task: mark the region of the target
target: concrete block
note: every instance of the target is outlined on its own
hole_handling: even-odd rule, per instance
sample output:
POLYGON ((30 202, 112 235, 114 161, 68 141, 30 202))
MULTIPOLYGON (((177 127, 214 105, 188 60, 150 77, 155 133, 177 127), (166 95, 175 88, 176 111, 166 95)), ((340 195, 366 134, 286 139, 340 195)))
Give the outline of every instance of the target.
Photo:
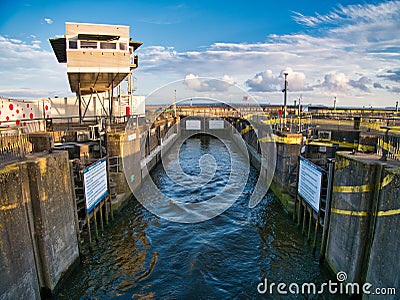
POLYGON ((40 272, 43 279, 41 286, 42 291, 48 291, 52 292, 61 278, 79 259, 78 243, 75 230, 74 206, 73 196, 70 183, 70 175, 68 153, 63 151, 37 157, 33 157, 27 163, 27 167, 29 174, 29 183, 34 219, 34 227, 36 243, 40 257, 40 272))
POLYGON ((363 272, 365 269, 364 261, 367 250, 367 242, 369 235, 371 217, 370 216, 371 206, 373 202, 375 179, 377 175, 377 168, 378 162, 375 160, 369 160, 362 156, 353 155, 346 152, 338 152, 336 155, 336 160, 331 207, 330 225, 327 244, 326 257, 326 261, 335 272, 343 271, 347 273, 349 282, 362 282, 363 272))
MULTIPOLYGON (((374 287, 387 288, 395 288, 398 294, 400 291, 400 255, 399 251, 400 247, 400 192, 400 168, 388 168, 383 171, 383 180, 378 207, 374 232, 374 239, 371 247, 366 282, 371 283, 374 287)), ((399 299, 394 296, 391 299, 399 299)), ((384 298, 390 299, 389 295, 384 298)), ((372 299, 373 297, 366 297, 372 299)))
POLYGON ((48 151, 53 147, 53 143, 52 138, 48 133, 39 132, 37 133, 30 133, 29 136, 29 140, 33 145, 33 152, 39 152, 48 151))
POLYGON ((30 224, 32 220, 30 208, 29 187, 28 175, 25 164, 21 163, 10 164, 0 170, 0 253, 0 299, 40 299, 40 293, 37 274, 33 241, 31 237, 30 224))

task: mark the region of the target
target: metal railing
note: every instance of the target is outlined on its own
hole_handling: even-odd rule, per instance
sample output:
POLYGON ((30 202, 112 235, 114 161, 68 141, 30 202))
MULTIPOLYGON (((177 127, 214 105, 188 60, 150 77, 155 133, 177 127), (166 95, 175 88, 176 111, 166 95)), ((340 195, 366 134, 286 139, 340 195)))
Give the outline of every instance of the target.
POLYGON ((390 128, 388 127, 387 126, 387 131, 385 135, 381 135, 378 139, 377 152, 377 154, 382 156, 382 160, 386 160, 386 158, 390 158, 396 160, 400 160, 400 135, 396 135, 390 134, 389 136, 389 132, 390 128))
POLYGON ((119 156, 113 156, 108 158, 109 160, 109 168, 110 172, 114 172, 117 173, 121 171, 120 166, 120 160, 119 156))
POLYGON ((0 163, 8 162, 25 158, 27 153, 31 152, 31 145, 28 139, 28 135, 23 132, 21 128, 9 128, 5 129, 0 129, 0 163))

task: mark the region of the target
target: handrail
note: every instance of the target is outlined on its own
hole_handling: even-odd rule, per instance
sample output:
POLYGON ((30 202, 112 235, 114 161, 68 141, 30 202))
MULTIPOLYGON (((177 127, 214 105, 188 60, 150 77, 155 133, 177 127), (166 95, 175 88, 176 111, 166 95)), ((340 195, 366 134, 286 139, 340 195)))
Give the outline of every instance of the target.
POLYGON ((8 129, 0 128, 0 163, 9 162, 25 158, 26 154, 30 152, 31 148, 31 145, 28 140, 28 134, 24 133, 21 128, 6 128, 8 129))

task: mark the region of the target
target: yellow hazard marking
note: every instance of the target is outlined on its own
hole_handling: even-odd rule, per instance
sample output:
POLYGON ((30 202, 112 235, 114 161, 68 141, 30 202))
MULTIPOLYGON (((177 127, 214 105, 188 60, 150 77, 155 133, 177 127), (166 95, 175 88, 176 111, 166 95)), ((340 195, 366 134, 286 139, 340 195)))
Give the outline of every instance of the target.
POLYGON ((254 115, 255 114, 248 114, 244 116, 243 115, 242 119, 247 119, 254 115))
POLYGON ((400 214, 400 209, 392 209, 394 210, 380 211, 376 214, 378 215, 376 216, 387 216, 400 214))
MULTIPOLYGON (((333 192, 340 193, 355 193, 368 192, 372 190, 372 189, 371 185, 361 185, 359 186, 333 186, 333 192)), ((394 178, 394 174, 388 174, 383 178, 382 182, 379 187, 381 189, 388 185, 393 179, 394 178)))
POLYGON ((242 129, 241 133, 244 134, 253 129, 253 126, 251 125, 247 127, 243 129, 242 129))
POLYGON ((12 204, 8 205, 4 205, 0 206, 0 210, 4 211, 13 209, 17 208, 17 204, 12 204))
POLYGON ((382 181, 381 185, 381 189, 388 185, 393 179, 395 175, 393 174, 389 174, 387 175, 386 175, 382 181))
POLYGON ((263 137, 258 139, 259 142, 275 142, 287 144, 301 144, 302 140, 302 138, 301 136, 297 137, 284 137, 273 135, 274 136, 269 136, 263 137))
POLYGON ((337 209, 332 208, 331 211, 333 213, 344 215, 357 216, 362 216, 360 217, 368 216, 369 214, 368 212, 362 211, 353 211, 337 209))
MULTIPOLYGON (((371 215, 369 212, 363 211, 355 211, 336 209, 332 208, 331 211, 332 213, 344 215, 357 216, 363 217, 371 215)), ((396 215, 400 214, 400 209, 392 209, 394 210, 380 211, 378 212, 373 215, 380 216, 387 216, 396 215)))
POLYGON ((360 186, 333 186, 333 192, 340 193, 353 193, 368 192, 371 190, 371 186, 369 185, 362 185, 360 186))

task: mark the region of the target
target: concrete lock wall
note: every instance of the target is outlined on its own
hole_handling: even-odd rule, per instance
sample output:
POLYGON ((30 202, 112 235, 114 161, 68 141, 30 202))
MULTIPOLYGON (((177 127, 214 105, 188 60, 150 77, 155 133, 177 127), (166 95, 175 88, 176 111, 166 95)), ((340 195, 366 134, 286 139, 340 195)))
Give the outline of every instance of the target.
POLYGON ((113 209, 119 209, 125 201, 131 197, 132 191, 139 187, 141 183, 141 168, 140 164, 141 158, 141 153, 140 149, 141 145, 140 135, 141 129, 135 129, 126 132, 112 133, 107 133, 107 149, 109 157, 118 156, 119 164, 118 172, 112 171, 110 174, 111 181, 116 183, 116 192, 118 196, 113 201, 113 209), (127 173, 128 179, 126 176, 127 173))
POLYGON ((79 258, 78 243, 75 228, 74 208, 73 192, 70 183, 70 173, 68 156, 67 152, 62 151, 49 154, 27 161, 27 169, 29 176, 29 186, 32 203, 34 222, 34 230, 39 256, 43 282, 41 287, 48 290, 53 291, 64 273, 68 271, 79 258))
POLYGON ((30 205, 30 194, 23 191, 29 191, 29 183, 26 170, 26 165, 17 163, 4 167, 0 172, 0 253, 0 299, 40 299, 40 291, 36 267, 34 250, 30 223, 32 220, 29 215, 31 214, 30 205))
POLYGON ((25 162, 16 163, 5 167, 0 172, 1 209, 0 214, 0 248, 1 252, 0 277, 0 299, 36 299, 43 295, 51 293, 64 275, 79 261, 78 246, 75 229, 74 206, 67 151, 49 154, 44 154, 40 157, 32 156, 25 162))
POLYGON ((347 273, 349 282, 362 282, 363 262, 367 247, 366 242, 368 238, 369 230, 370 217, 368 213, 371 209, 371 203, 373 202, 374 190, 372 187, 377 174, 377 163, 360 159, 347 153, 339 152, 336 155, 336 160, 331 209, 330 224, 327 243, 326 256, 327 262, 335 273, 342 271, 347 273))
POLYGON ((380 193, 379 202, 375 216, 375 226, 373 223, 374 237, 370 251, 370 256, 368 264, 368 269, 366 277, 366 282, 370 283, 375 287, 391 288, 395 287, 398 294, 400 290, 400 259, 399 255, 400 243, 400 188, 400 168, 391 168, 388 166, 383 170, 382 177, 382 189, 380 193))

